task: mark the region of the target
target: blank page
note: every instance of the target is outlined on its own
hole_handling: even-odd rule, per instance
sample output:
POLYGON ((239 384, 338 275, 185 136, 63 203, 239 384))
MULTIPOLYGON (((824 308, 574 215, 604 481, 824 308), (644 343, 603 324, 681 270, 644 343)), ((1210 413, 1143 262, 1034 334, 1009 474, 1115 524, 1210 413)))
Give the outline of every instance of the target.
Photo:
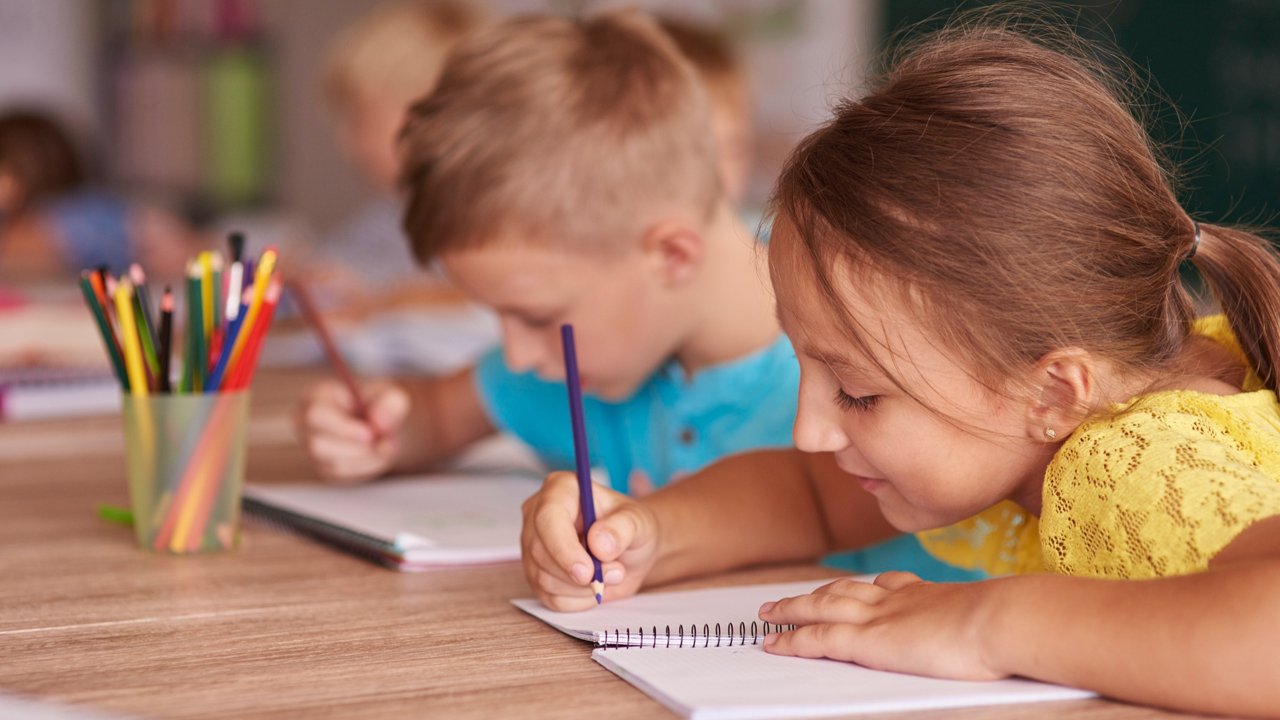
POLYGON ((1020 679, 985 682, 946 680, 872 670, 849 663, 768 655, 759 645, 715 648, 619 648, 595 650, 592 656, 597 662, 679 714, 695 719, 809 717, 1088 698, 1094 693, 1020 679))

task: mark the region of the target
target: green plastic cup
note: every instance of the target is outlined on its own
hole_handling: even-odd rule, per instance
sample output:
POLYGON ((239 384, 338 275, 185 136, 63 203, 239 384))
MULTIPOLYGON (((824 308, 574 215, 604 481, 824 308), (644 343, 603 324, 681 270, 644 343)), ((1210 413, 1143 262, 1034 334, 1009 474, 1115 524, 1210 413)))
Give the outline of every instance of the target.
POLYGON ((246 453, 250 393, 246 391, 222 393, 123 395, 122 402, 125 427, 127 471, 136 538, 140 548, 162 553, 185 554, 232 549, 238 545, 240 512, 246 453))

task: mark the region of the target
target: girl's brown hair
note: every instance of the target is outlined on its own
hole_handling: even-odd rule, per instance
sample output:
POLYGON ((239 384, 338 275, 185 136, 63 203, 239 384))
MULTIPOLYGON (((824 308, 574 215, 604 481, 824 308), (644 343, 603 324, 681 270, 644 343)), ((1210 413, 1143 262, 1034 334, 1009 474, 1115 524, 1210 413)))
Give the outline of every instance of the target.
MULTIPOLYGON (((1197 250, 1195 224, 1178 203, 1164 159, 1131 111, 1122 80, 1107 68, 1116 62, 1066 31, 1037 22, 1029 32, 1018 19, 963 19, 904 48, 861 100, 843 102, 831 122, 805 139, 791 157, 773 194, 773 212, 794 224, 808 267, 832 307, 843 307, 835 273, 870 267, 900 281, 919 314, 992 390, 1055 348, 1083 347, 1133 371, 1166 368, 1186 342, 1196 311, 1180 280, 1179 265, 1194 252, 1193 260, 1265 386, 1275 391, 1280 350, 1280 264, 1264 239, 1245 231, 1201 223, 1197 250)), ((859 332, 852 335, 872 357, 859 332)))

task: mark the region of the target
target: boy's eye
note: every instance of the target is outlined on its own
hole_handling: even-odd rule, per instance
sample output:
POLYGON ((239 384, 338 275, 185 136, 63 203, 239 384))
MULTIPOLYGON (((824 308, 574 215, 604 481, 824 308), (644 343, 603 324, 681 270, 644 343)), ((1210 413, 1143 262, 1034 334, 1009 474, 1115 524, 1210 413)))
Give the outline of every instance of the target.
POLYGON ((540 329, 548 327, 555 323, 555 318, 549 317, 524 317, 520 319, 528 328, 540 329))
POLYGON ((876 405, 880 398, 878 395, 872 395, 856 397, 846 393, 841 389, 837 389, 835 394, 834 401, 841 409, 846 411, 853 410, 866 411, 871 409, 876 405))

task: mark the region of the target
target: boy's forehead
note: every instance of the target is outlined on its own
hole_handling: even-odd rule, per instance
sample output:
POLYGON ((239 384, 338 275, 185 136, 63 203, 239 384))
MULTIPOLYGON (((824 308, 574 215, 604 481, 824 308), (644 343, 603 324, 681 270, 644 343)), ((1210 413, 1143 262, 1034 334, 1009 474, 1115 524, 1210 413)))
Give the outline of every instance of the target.
POLYGON ((484 303, 497 306, 536 304, 545 301, 561 301, 578 295, 583 288, 599 286, 603 275, 610 272, 610 265, 603 256, 530 242, 505 240, 447 251, 439 259, 446 272, 461 289, 484 303))

